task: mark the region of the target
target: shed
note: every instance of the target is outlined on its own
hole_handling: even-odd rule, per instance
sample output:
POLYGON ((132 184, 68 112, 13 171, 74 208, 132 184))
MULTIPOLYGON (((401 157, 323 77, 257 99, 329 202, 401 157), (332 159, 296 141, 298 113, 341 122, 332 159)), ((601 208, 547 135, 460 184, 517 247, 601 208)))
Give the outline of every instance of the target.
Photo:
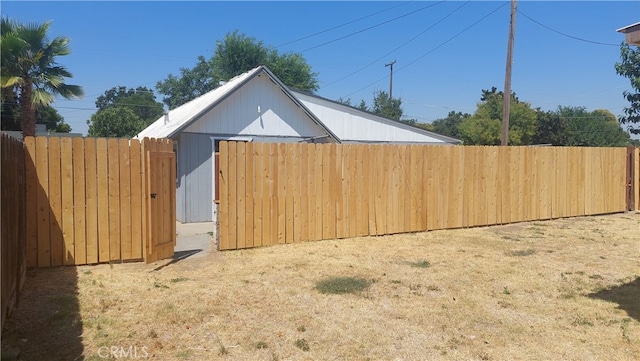
POLYGON ((170 111, 143 130, 136 137, 170 138, 174 141, 177 163, 177 179, 176 212, 177 220, 184 223, 215 221, 217 209, 214 199, 216 186, 215 167, 215 156, 220 141, 228 140, 259 142, 330 142, 420 144, 440 144, 445 145, 460 144, 459 140, 443 136, 387 119, 318 97, 290 90, 266 66, 259 66, 230 80, 217 88, 189 102, 170 111))

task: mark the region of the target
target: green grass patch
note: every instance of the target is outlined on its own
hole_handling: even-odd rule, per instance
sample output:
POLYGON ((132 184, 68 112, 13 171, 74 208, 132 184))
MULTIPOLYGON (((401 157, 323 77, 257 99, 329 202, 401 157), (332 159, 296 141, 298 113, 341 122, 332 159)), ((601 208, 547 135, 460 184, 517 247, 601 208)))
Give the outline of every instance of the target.
POLYGON ((421 260, 413 262, 408 262, 408 264, 412 267, 422 268, 426 268, 430 267, 430 262, 426 260, 421 260))
POLYGON ((304 339, 298 339, 297 341, 296 339, 295 346, 297 347, 303 351, 309 351, 310 349, 309 343, 304 339))
POLYGON ((526 249, 524 250, 514 250, 506 252, 507 257, 508 256, 517 257, 523 257, 532 255, 536 253, 536 250, 532 249, 526 249))
POLYGON ((174 278, 169 281, 172 283, 176 283, 185 281, 189 280, 188 278, 184 277, 177 277, 179 278, 174 278))
POLYGON ((371 282, 370 280, 364 278, 352 277, 331 277, 317 282, 315 287, 320 293, 327 294, 339 294, 356 293, 365 290, 370 286, 371 282))

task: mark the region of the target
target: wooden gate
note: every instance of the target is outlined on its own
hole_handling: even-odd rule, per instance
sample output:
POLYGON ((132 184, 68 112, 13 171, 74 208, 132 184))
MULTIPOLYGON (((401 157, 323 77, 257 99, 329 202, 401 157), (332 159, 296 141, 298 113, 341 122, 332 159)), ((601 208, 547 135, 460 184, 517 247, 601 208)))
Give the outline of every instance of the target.
POLYGON ((147 149, 145 166, 147 177, 146 181, 147 191, 146 198, 147 218, 147 233, 145 249, 145 258, 146 264, 173 256, 176 242, 176 207, 175 200, 176 178, 176 162, 175 153, 170 149, 162 150, 157 149, 147 149))

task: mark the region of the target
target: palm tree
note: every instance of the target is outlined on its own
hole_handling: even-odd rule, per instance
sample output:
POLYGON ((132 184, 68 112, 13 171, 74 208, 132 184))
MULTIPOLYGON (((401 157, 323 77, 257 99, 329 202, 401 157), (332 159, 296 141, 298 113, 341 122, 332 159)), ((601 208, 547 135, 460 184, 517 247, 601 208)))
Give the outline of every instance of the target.
POLYGON ((0 84, 4 91, 8 90, 16 93, 20 107, 20 117, 23 134, 24 136, 35 135, 35 109, 37 105, 48 105, 52 103, 56 94, 67 99, 83 96, 82 87, 75 85, 64 84, 65 79, 73 76, 65 67, 54 62, 56 57, 70 54, 69 39, 61 36, 49 41, 47 34, 51 22, 46 22, 42 24, 21 24, 3 17, 0 26, 1 44, 1 67, 0 84))

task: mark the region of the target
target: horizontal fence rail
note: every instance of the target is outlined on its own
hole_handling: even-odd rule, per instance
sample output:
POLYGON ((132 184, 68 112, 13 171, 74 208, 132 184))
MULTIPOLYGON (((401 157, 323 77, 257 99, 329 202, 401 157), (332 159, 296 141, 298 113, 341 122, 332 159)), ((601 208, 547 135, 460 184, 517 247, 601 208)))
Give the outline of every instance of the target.
POLYGON ((219 158, 219 246, 221 250, 247 248, 284 243, 500 224, 534 220, 623 212, 626 206, 626 148, 437 146, 399 145, 354 145, 221 142, 219 158))

